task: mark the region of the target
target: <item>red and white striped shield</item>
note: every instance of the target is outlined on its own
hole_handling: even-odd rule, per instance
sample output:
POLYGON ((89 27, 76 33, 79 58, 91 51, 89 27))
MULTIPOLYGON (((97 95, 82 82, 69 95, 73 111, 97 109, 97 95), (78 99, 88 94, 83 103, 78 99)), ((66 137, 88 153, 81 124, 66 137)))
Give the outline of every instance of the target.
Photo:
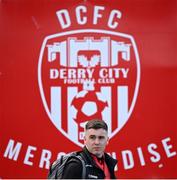
POLYGON ((138 51, 133 37, 129 35, 121 33, 103 30, 89 29, 77 30, 51 35, 46 37, 43 42, 40 54, 38 68, 38 82, 43 104, 46 111, 50 119, 59 131, 77 145, 83 146, 83 140, 84 126, 87 121, 98 118, 104 120, 108 125, 108 133, 110 138, 116 135, 127 122, 134 108, 138 93, 140 81, 140 65, 138 51))

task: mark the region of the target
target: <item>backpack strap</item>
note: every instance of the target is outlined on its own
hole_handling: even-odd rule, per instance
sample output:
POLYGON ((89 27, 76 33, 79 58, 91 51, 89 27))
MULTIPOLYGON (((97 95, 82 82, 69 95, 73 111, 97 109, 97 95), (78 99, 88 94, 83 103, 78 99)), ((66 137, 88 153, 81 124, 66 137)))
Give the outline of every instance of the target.
POLYGON ((61 158, 57 160, 52 164, 51 164, 48 176, 48 179, 57 179, 57 172, 58 168, 61 164, 63 160, 63 156, 61 156, 61 158))
POLYGON ((86 168, 84 159, 85 159, 82 154, 81 154, 77 156, 80 160, 82 164, 82 179, 86 179, 86 168))

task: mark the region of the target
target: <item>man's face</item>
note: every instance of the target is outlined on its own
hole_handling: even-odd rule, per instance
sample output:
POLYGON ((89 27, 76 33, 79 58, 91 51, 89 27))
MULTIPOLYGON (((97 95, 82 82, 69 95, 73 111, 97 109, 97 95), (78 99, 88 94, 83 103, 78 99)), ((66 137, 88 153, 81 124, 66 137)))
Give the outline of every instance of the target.
POLYGON ((90 153, 91 153, 97 156, 98 157, 102 157, 102 156, 104 153, 105 148, 108 142, 108 135, 107 131, 101 128, 99 129, 90 129, 86 130, 84 140, 84 142, 86 146, 90 153))

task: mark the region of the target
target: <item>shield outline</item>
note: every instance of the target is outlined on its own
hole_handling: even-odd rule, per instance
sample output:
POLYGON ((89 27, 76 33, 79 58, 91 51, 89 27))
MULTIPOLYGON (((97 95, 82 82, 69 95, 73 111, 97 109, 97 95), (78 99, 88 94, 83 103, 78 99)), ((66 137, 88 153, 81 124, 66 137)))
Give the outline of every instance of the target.
POLYGON ((47 36, 44 38, 40 52, 38 63, 38 81, 40 93, 44 107, 46 111, 48 116, 56 128, 66 137, 74 143, 78 145, 79 146, 84 147, 82 146, 84 145, 79 142, 72 141, 72 140, 64 130, 60 128, 58 129, 56 125, 53 121, 45 98, 43 88, 41 76, 41 69, 43 57, 44 50, 47 42, 50 39, 63 36, 66 35, 84 33, 102 33, 110 35, 119 36, 130 39, 131 42, 134 50, 136 62, 137 70, 137 79, 136 81, 134 94, 127 117, 126 121, 123 123, 121 127, 119 127, 111 133, 110 137, 109 137, 110 139, 118 133, 123 127, 127 122, 130 116, 131 115, 135 105, 138 93, 140 82, 140 61, 138 52, 134 38, 130 35, 118 32, 108 31, 109 30, 91 29, 84 29, 80 30, 76 30, 68 31, 51 35, 47 36))

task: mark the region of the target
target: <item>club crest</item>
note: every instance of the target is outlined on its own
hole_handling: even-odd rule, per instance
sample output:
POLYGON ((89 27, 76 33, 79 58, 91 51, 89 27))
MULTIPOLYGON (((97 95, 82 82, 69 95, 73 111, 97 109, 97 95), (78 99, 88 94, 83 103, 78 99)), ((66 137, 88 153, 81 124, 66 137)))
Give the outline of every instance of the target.
POLYGON ((90 120, 98 118, 104 120, 108 125, 108 132, 110 139, 117 134, 127 122, 134 108, 138 93, 140 81, 140 65, 138 51, 133 37, 129 35, 121 33, 103 30, 89 29, 84 29, 82 30, 75 30, 47 36, 44 40, 41 48, 38 67, 38 80, 40 92, 45 110, 48 116, 57 129, 66 137, 79 146, 83 146, 83 136, 85 123, 90 120))

